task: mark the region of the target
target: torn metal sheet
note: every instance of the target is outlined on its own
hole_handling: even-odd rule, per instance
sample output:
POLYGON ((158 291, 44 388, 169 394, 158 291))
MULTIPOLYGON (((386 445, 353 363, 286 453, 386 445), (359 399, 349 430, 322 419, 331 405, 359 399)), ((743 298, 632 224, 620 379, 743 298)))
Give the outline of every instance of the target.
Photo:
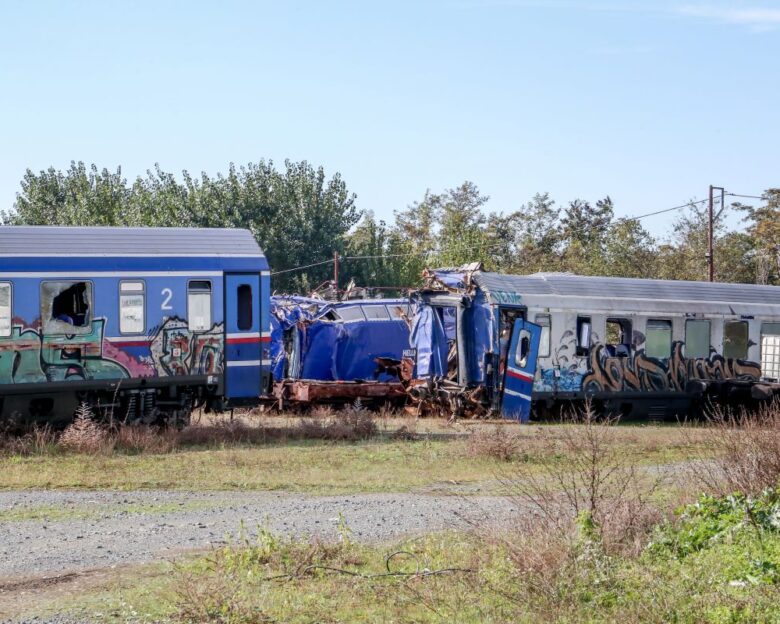
POLYGON ((297 296, 273 296, 271 306, 271 351, 273 375, 276 382, 287 379, 321 381, 371 381, 387 383, 398 381, 397 371, 403 352, 409 346, 409 308, 407 299, 371 299, 336 302, 297 296))

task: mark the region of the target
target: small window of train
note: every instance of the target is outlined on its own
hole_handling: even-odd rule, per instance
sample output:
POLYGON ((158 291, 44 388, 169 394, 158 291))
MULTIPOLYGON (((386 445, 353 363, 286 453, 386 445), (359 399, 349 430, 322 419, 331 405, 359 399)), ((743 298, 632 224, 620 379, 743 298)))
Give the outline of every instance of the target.
POLYGON ((399 321, 403 321, 403 315, 408 315, 408 306, 405 304, 402 305, 395 304, 386 306, 389 315, 391 320, 399 321))
POLYGON ((622 318, 608 318, 606 323, 607 337, 606 343, 609 351, 609 355, 619 357, 629 357, 631 348, 632 336, 632 323, 630 319, 622 318))
POLYGON ((730 321, 724 323, 723 354, 724 358, 746 359, 748 352, 748 341, 749 329, 747 321, 730 321))
POLYGON ((120 317, 119 321, 120 333, 125 334, 136 334, 143 333, 145 329, 145 284, 141 281, 122 281, 120 285, 119 305, 120 309, 120 317))
POLYGON ((41 317, 43 321, 43 332, 50 334, 85 334, 90 332, 91 320, 91 313, 93 305, 92 286, 90 282, 58 282, 42 282, 40 287, 41 317))
POLYGON ((710 320, 686 320, 685 350, 685 357, 689 359, 708 358, 710 353, 710 320))
POLYGON ((587 316, 577 316, 577 343, 576 354, 580 356, 587 354, 592 344, 592 330, 591 317, 587 316))
POLYGON ((526 367, 531 347, 531 336, 529 330, 523 329, 520 334, 518 347, 515 356, 515 364, 522 369, 526 367))
POLYGON ((0 336, 11 336, 12 330, 12 298, 11 283, 0 283, 0 336))
POLYGON ((647 356, 659 359, 665 359, 671 357, 672 341, 672 322, 669 320, 653 319, 647 319, 645 352, 647 356))
POLYGON ((774 322, 764 322, 761 327, 761 370, 763 376, 771 379, 780 380, 780 323, 774 322))
POLYGON ((342 307, 338 308, 338 313, 342 320, 346 322, 353 321, 361 321, 366 319, 360 306, 354 305, 356 306, 352 306, 342 307))
POLYGON ((366 305, 362 307, 365 315, 368 320, 390 320, 390 316, 385 306, 381 305, 366 305))
POLYGON ((551 353, 551 316, 547 314, 536 314, 534 323, 542 328, 541 329, 538 357, 549 357, 551 353))
POLYGON ((252 293, 251 285, 247 284, 242 284, 237 289, 237 326, 240 331, 247 331, 251 329, 253 324, 252 293))
POLYGON ((192 331, 203 331, 208 330, 211 326, 211 282, 207 281, 191 281, 188 285, 188 328, 192 331))

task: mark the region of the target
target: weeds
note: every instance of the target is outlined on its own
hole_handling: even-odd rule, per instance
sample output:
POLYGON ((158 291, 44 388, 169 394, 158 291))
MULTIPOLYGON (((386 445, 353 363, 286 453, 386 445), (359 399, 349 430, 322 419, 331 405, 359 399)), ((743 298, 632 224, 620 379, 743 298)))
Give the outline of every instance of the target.
POLYGON ((517 458, 523 449, 523 438, 515 431, 506 426, 496 425, 489 429, 478 429, 472 432, 468 439, 467 450, 469 456, 477 458, 485 457, 507 462, 517 458))
POLYGON ((776 401, 751 412, 743 410, 736 414, 719 406, 714 407, 707 416, 705 427, 695 432, 696 436, 704 440, 705 446, 713 450, 713 456, 692 463, 689 471, 693 481, 708 492, 724 495, 735 492, 757 495, 768 488, 775 488, 780 481, 780 404, 776 401))

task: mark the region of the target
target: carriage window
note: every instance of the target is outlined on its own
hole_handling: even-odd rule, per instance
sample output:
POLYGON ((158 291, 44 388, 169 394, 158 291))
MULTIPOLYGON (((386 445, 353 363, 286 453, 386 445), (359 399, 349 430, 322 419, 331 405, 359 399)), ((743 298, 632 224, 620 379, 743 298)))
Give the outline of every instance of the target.
POLYGON ((51 334, 85 334, 90 332, 91 314, 93 303, 92 286, 90 282, 61 282, 42 282, 40 287, 41 317, 43 321, 43 332, 51 334))
POLYGON ((592 335, 592 330, 591 317, 581 316, 577 316, 577 347, 576 351, 577 355, 586 355, 588 352, 591 345, 592 335))
POLYGON ((537 314, 535 316, 534 323, 541 327, 539 350, 538 357, 549 357, 551 353, 551 316, 547 314, 537 314))
POLYGON ((242 284, 237 289, 237 326, 240 331, 246 331, 251 329, 253 324, 252 313, 252 292, 251 285, 247 284, 242 284))
POLYGON ((749 330, 747 321, 733 321, 724 323, 723 352, 723 356, 727 358, 746 359, 748 352, 748 340, 749 330))
POLYGON ((338 313, 342 320, 347 321, 351 321, 366 320, 362 310, 360 306, 348 306, 346 307, 342 307, 338 309, 338 313))
POLYGON ((606 343, 610 355, 620 357, 626 357, 630 356, 630 352, 632 335, 632 324, 631 320, 623 318, 608 318, 606 323, 607 337, 606 343))
POLYGON ((708 358, 710 353, 710 320, 686 320, 685 350, 685 357, 690 359, 703 358, 708 358))
POLYGON ((780 323, 767 322, 762 324, 761 329, 761 370, 763 376, 771 379, 780 380, 780 323))
POLYGON ((521 368, 525 368, 531 348, 531 336, 529 330, 523 329, 520 334, 518 347, 515 356, 515 364, 521 368))
POLYGON ((388 305, 387 309, 390 316, 391 320, 402 321, 404 320, 404 316, 409 317, 409 304, 395 304, 393 305, 388 305))
POLYGON ((363 310, 367 319, 370 320, 391 320, 389 315, 386 307, 382 305, 369 305, 363 307, 363 310))
POLYGON ((145 284, 141 281, 122 281, 120 285, 119 305, 120 309, 120 316, 119 321, 120 333, 125 334, 134 334, 143 333, 145 329, 145 284))
POLYGON ((669 320, 653 319, 647 319, 645 351, 647 356, 659 359, 665 359, 671 357, 672 345, 672 322, 669 320))
POLYGON ((12 302, 11 283, 0 283, 0 336, 10 336, 12 327, 12 302))
POLYGON ((192 331, 201 331, 208 330, 211 325, 211 282, 207 281, 190 281, 188 287, 188 328, 192 331))

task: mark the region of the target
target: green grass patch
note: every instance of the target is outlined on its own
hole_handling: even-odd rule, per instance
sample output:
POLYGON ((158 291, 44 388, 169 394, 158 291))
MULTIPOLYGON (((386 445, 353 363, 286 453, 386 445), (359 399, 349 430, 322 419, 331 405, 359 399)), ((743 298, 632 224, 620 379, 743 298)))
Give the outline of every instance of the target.
MULTIPOLYGON (((568 460, 556 446, 561 426, 523 426, 501 425, 502 433, 516 437, 515 450, 508 459, 496 457, 490 448, 475 447, 468 436, 459 435, 426 437, 414 441, 393 439, 389 434, 361 442, 330 442, 318 440, 301 440, 252 444, 242 443, 234 444, 182 446, 169 452, 139 452, 79 453, 59 451, 0 457, 0 489, 88 489, 277 490, 329 494, 423 490, 464 493, 495 491, 494 476, 512 471, 512 465, 521 462, 525 467, 568 460), (468 486, 480 484, 486 487, 470 490, 468 486)), ((619 427, 618 443, 640 465, 670 463, 686 459, 691 453, 689 440, 673 427, 619 427)))
POLYGON ((542 531, 534 535, 446 532, 387 545, 362 545, 352 542, 345 526, 340 541, 331 544, 282 538, 266 531, 169 568, 169 574, 147 577, 82 599, 79 612, 93 618, 99 610, 101 621, 254 622, 464 622, 704 622, 719 623, 780 622, 780 575, 780 530, 776 492, 757 500, 704 499, 685 509, 679 521, 658 526, 650 544, 636 554, 608 553, 595 541, 588 522, 582 522, 568 538, 553 539, 542 531))

